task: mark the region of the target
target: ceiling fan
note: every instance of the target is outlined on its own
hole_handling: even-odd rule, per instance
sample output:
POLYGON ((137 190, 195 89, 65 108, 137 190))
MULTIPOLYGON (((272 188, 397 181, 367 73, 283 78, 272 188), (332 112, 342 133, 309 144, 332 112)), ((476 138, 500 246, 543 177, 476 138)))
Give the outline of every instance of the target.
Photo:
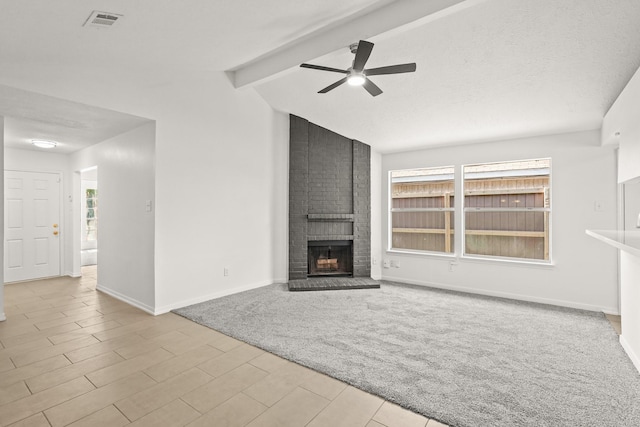
POLYGON ((381 94, 382 90, 369 79, 370 76, 381 75, 415 72, 416 68, 416 63, 411 63, 394 65, 368 69, 364 68, 375 44, 362 40, 357 43, 350 45, 350 50, 355 56, 352 66, 346 70, 304 63, 299 67, 346 74, 346 76, 332 84, 321 90, 317 93, 326 93, 345 83, 346 82, 354 86, 362 86, 374 97, 381 94))

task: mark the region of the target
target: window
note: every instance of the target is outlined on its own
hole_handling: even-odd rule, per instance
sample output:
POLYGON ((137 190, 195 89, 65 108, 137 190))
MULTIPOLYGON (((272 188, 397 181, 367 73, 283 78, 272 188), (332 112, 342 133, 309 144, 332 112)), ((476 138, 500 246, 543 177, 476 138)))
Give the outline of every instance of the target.
POLYGON ((391 189, 391 249, 450 253, 454 253, 454 166, 436 168, 390 171, 391 189))
POLYGON ((550 181, 551 159, 537 159, 533 160, 486 164, 468 165, 463 167, 464 188, 464 254, 485 256, 550 261, 550 181))
POLYGON ((87 188, 85 191, 85 218, 86 224, 84 230, 85 241, 97 241, 97 189, 93 188, 87 188))

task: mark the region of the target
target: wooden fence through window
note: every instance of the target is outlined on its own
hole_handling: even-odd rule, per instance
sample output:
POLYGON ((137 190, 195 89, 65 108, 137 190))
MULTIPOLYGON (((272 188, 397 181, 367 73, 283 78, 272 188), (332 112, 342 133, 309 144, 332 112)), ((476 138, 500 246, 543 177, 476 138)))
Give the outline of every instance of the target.
MULTIPOLYGON (((465 185, 465 254, 511 257, 544 260, 549 260, 549 212, 544 210, 549 207, 549 176, 544 176, 466 180, 465 185)), ((392 248, 454 253, 454 219, 455 193, 453 180, 425 182, 405 182, 392 184, 392 248)))

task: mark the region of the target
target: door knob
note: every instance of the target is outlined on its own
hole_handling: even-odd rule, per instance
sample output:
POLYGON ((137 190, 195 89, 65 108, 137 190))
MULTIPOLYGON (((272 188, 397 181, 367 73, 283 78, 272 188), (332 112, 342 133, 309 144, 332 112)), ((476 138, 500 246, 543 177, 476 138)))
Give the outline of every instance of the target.
POLYGON ((56 223, 57 224, 53 224, 53 228, 58 228, 58 224, 56 223))
POLYGON ((53 232, 53 235, 58 235, 59 233, 57 230, 53 232))

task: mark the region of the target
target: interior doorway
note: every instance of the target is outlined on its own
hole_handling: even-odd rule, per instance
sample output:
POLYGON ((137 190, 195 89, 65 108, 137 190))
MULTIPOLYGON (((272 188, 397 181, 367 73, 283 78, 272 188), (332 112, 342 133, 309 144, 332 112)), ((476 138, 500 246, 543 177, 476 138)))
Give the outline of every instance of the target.
POLYGON ((99 213, 98 190, 98 168, 95 166, 81 171, 80 175, 81 181, 80 205, 81 219, 80 224, 81 248, 81 267, 93 266, 97 266, 98 262, 98 231, 99 213))

